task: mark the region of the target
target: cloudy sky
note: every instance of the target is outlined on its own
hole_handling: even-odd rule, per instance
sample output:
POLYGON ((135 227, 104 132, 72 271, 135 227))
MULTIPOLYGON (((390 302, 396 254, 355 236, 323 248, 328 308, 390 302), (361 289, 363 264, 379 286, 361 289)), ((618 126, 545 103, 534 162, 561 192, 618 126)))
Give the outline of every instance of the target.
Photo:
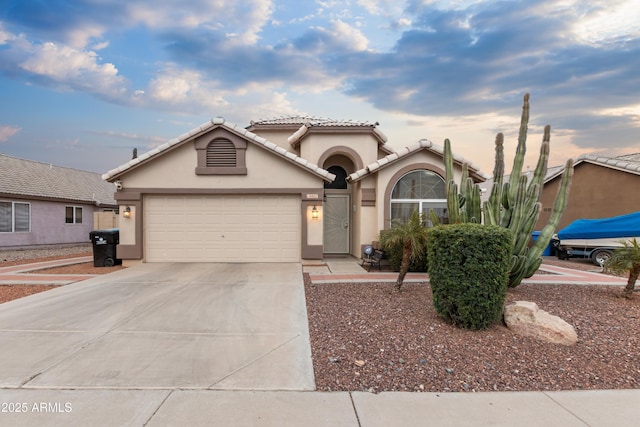
POLYGON ((523 94, 532 93, 527 164, 534 168, 544 124, 552 125, 551 165, 587 152, 611 155, 640 152, 640 3, 636 0, 525 0, 521 1, 465 0, 357 0, 339 1, 281 0, 1 0, 0 13, 0 153, 102 173, 128 161, 135 146, 140 154, 219 115, 244 127, 252 120, 299 114, 376 122, 397 149, 425 137, 440 145, 448 137, 454 150, 490 173, 493 166, 493 144, 496 132, 505 132, 508 169, 515 147, 523 94))

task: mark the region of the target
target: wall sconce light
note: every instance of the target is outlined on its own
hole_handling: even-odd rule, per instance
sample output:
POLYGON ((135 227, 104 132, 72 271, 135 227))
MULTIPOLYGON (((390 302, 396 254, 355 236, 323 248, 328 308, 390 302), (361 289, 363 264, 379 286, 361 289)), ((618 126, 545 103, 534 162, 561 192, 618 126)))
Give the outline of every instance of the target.
POLYGON ((311 214, 312 219, 318 219, 319 217, 319 210, 318 212, 317 208, 315 204, 312 209, 311 214))
POLYGON ((123 212, 123 217, 126 218, 130 218, 131 216, 131 209, 128 205, 123 212))

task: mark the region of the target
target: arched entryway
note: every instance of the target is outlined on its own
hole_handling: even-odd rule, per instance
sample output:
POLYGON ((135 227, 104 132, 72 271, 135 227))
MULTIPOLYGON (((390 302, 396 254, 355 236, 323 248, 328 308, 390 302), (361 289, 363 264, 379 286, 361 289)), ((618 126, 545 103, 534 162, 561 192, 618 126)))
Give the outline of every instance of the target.
POLYGON ((323 253, 327 255, 346 255, 351 253, 353 212, 351 208, 353 199, 352 186, 346 179, 349 174, 355 171, 354 162, 344 154, 333 154, 324 161, 323 168, 336 175, 336 179, 331 183, 325 183, 324 189, 323 212, 323 253))

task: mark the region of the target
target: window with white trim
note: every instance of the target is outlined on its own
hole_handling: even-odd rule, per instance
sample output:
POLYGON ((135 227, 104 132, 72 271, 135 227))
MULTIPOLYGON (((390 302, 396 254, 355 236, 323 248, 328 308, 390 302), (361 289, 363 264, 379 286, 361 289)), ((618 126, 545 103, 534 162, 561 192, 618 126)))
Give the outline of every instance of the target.
POLYGON ((67 206, 65 209, 65 224, 82 224, 82 220, 83 208, 76 206, 67 206))
POLYGON ((30 232, 30 204, 28 203, 12 202, 0 201, 0 232, 30 232))
POLYGON ((428 170, 414 170, 402 176, 396 183, 392 191, 390 203, 391 213, 391 220, 407 221, 412 212, 416 210, 425 214, 427 221, 427 226, 433 225, 429 219, 429 212, 432 208, 439 218, 441 223, 448 223, 448 218, 445 181, 440 175, 428 170))

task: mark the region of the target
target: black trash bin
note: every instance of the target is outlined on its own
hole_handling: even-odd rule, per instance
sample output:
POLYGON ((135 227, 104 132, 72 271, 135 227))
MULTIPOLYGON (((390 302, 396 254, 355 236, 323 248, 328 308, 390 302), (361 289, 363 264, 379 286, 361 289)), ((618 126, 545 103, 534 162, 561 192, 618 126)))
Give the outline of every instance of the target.
POLYGON ((90 232, 90 238, 92 242, 94 259, 94 267, 111 267, 122 262, 116 258, 116 247, 119 242, 119 229, 109 229, 107 230, 95 230, 90 232))

